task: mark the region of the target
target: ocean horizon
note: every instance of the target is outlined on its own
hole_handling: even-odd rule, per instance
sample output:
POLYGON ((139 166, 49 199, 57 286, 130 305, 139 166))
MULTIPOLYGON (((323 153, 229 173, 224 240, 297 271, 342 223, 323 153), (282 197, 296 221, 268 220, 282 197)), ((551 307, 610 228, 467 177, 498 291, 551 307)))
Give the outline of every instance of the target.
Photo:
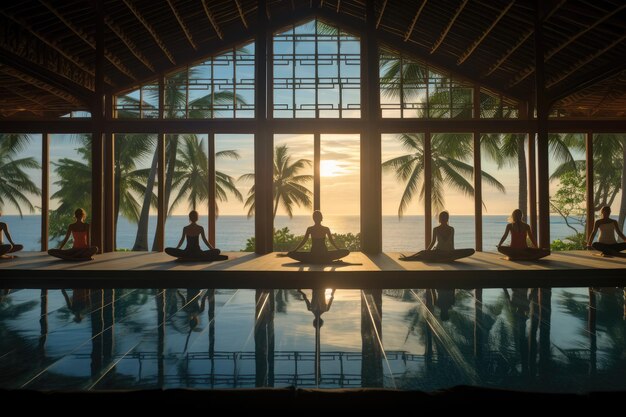
MULTIPOLYGON (((383 215, 382 219, 383 237, 383 251, 389 252, 416 251, 424 248, 424 215, 405 216, 400 220, 397 215, 383 215)), ((248 218, 244 215, 222 215, 216 219, 216 246, 224 251, 239 251, 245 248, 247 239, 254 237, 254 218, 248 218)), ((3 215, 0 220, 7 223, 15 242, 23 244, 27 251, 40 251, 40 215, 26 215, 22 218, 18 215, 3 215)), ((483 251, 495 251, 507 223, 508 215, 484 215, 483 220, 483 251)), ((450 225, 455 228, 455 248, 473 248, 475 243, 474 215, 456 215, 451 218, 450 225)), ((360 229, 360 217, 356 215, 325 215, 323 224, 329 227, 333 233, 358 233, 360 229)), ((116 245, 117 250, 130 250, 134 244, 138 226, 121 217, 117 226, 116 245)), ((291 219, 287 216, 276 216, 274 228, 281 229, 287 226, 293 235, 303 235, 307 227, 312 224, 311 215, 296 215, 291 219)), ((169 216, 166 222, 166 246, 176 246, 181 236, 182 228, 188 224, 188 217, 184 215, 169 216)), ((565 238, 573 234, 560 216, 550 216, 551 241, 565 238)), ((149 220, 148 241, 151 247, 155 234, 157 215, 151 215, 149 220)), ((207 229, 207 216, 200 216, 199 223, 207 229)), ((57 241, 50 241, 50 247, 57 247, 57 241)), ((433 218, 433 227, 437 224, 433 218)))

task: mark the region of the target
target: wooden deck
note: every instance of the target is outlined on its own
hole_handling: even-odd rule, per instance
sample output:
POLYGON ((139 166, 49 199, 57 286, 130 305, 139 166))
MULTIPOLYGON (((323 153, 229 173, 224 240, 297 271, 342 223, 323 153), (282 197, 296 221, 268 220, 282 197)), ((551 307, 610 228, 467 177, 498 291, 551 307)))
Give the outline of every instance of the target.
POLYGON ((343 263, 332 265, 314 265, 302 264, 274 253, 266 255, 238 252, 226 253, 230 260, 211 263, 180 263, 163 253, 151 252, 116 252, 97 255, 94 260, 80 263, 60 261, 41 252, 22 252, 17 259, 0 261, 0 288, 58 288, 62 287, 109 288, 153 288, 176 287, 219 288, 469 288, 603 286, 626 286, 626 259, 597 257, 587 250, 557 253, 537 262, 517 262, 505 260, 500 254, 480 252, 471 257, 447 264, 398 261, 399 253, 387 253, 368 255, 358 252, 350 254, 343 263))

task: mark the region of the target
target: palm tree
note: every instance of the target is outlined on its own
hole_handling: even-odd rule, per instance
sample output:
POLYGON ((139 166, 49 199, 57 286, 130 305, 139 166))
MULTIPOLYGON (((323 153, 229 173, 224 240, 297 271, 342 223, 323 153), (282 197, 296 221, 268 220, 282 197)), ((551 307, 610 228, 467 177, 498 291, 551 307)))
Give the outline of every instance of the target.
MULTIPOLYGON (((433 208, 438 211, 444 208, 445 204, 444 191, 447 186, 459 191, 468 196, 474 196, 474 188, 467 178, 473 178, 473 167, 465 161, 471 158, 472 150, 472 139, 466 135, 448 134, 433 134, 432 139, 431 159, 432 173, 431 195, 433 208)), ((408 133, 397 135, 398 139, 409 153, 386 161, 382 164, 383 170, 394 172, 397 179, 406 183, 404 192, 400 201, 398 214, 401 218, 417 192, 421 201, 424 197, 425 192, 424 173, 424 135, 408 133)), ((501 192, 505 191, 502 184, 486 172, 482 171, 482 176, 489 184, 501 192)))
POLYGON ((27 157, 15 159, 18 153, 26 146, 30 139, 28 135, 8 134, 0 134, 0 209, 9 204, 15 207, 22 218, 23 214, 22 207, 26 207, 30 213, 34 213, 35 209, 27 195, 40 196, 41 194, 40 190, 24 170, 31 169, 41 169, 40 164, 32 157, 27 157))
MULTIPOLYGON (((304 185, 313 179, 313 175, 299 175, 299 172, 307 167, 311 167, 312 163, 309 159, 299 159, 293 163, 287 145, 281 145, 274 148, 273 187, 273 218, 275 218, 277 213, 278 207, 282 206, 290 218, 292 218, 294 206, 312 208, 312 192, 304 185)), ((255 207, 255 185, 250 188, 244 207, 248 207, 247 217, 251 217, 254 213, 255 207)), ((244 174, 238 179, 254 181, 254 174, 244 174)))
MULTIPOLYGON (((183 140, 183 147, 179 152, 172 184, 172 188, 178 190, 176 197, 169 207, 168 214, 169 216, 176 206, 184 200, 188 201, 192 209, 196 210, 201 203, 208 201, 209 189, 208 156, 205 150, 206 146, 204 140, 198 140, 196 135, 184 135, 183 140)), ((243 202, 243 197, 236 187, 234 178, 222 172, 216 171, 216 177, 215 192, 217 201, 224 202, 228 200, 228 193, 233 194, 238 201, 243 202)), ((236 150, 217 151, 214 158, 219 159, 229 158, 237 160, 241 157, 236 150)))

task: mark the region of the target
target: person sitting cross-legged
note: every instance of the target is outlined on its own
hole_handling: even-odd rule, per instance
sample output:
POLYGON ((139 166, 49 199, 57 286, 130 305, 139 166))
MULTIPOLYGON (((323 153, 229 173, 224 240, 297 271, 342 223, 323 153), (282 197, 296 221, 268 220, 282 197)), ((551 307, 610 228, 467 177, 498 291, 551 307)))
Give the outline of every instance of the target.
POLYGON ((520 209, 516 209, 512 213, 509 224, 507 224, 505 231, 497 247, 499 252, 507 256, 508 260, 525 260, 532 261, 540 259, 550 255, 550 249, 538 248, 532 231, 529 225, 523 221, 523 214, 520 209), (502 246, 503 243, 507 238, 510 232, 511 240, 510 246, 502 246), (527 238, 531 241, 532 247, 528 247, 527 238))
MULTIPOLYGON (((23 249, 23 245, 17 244, 13 241, 7 224, 3 222, 0 222, 0 258, 7 259, 11 259, 15 257, 14 255, 10 255, 19 251, 23 249), (4 244, 3 239, 3 235, 7 236, 8 244, 4 244)), ((0 216, 2 216, 2 212, 0 210, 0 216)))
POLYGON ((319 210, 315 210, 312 216, 314 221, 314 225, 307 228, 305 235, 302 240, 294 250, 287 253, 290 258, 301 262, 315 264, 321 264, 330 263, 345 257, 350 253, 348 249, 340 249, 334 241, 329 228, 321 224, 323 218, 322 214, 319 210), (297 252, 305 244, 311 236, 312 244, 310 252, 297 252), (327 236, 329 241, 336 250, 328 250, 325 242, 327 236))
POLYGON ((165 253, 176 258, 181 261, 196 261, 209 262, 228 259, 228 256, 220 254, 220 250, 213 247, 208 241, 203 227, 197 224, 199 216, 197 211, 193 210, 189 213, 190 224, 183 228, 181 239, 175 248, 169 247, 165 249, 165 253), (200 247, 200 237, 209 249, 204 251, 200 247), (185 249, 180 249, 186 238, 187 244, 185 249))
POLYGON ((469 248, 465 249, 454 249, 454 228, 449 225, 449 213, 443 210, 439 215, 439 226, 433 228, 432 239, 427 249, 418 252, 409 256, 403 256, 398 259, 406 261, 441 262, 449 262, 473 255, 475 253, 474 249, 469 248))
POLYGON ((79 261, 92 260, 94 254, 98 253, 98 247, 90 245, 90 225, 85 223, 86 213, 84 209, 78 208, 74 214, 76 221, 69 225, 65 236, 59 247, 60 248, 47 250, 49 255, 55 257, 65 260, 74 261, 79 261), (71 234, 73 241, 73 247, 69 249, 63 249, 71 234))
POLYGON ((626 256, 626 254, 620 253, 626 249, 626 237, 620 229, 617 221, 610 218, 611 210, 609 206, 604 206, 601 210, 602 217, 595 221, 594 227, 587 243, 587 247, 595 249, 601 252, 605 256, 626 256), (593 242, 595 236, 599 229, 600 234, 597 242, 593 242), (615 237, 616 233, 623 241, 618 243, 615 237))

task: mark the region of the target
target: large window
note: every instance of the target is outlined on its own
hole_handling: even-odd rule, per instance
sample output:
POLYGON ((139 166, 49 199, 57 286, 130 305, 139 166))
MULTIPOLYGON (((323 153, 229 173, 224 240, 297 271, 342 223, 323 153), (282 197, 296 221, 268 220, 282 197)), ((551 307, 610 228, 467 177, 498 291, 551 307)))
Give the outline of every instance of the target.
POLYGON ((274 73, 273 86, 274 118, 360 118, 360 43, 359 38, 346 32, 335 26, 316 20, 304 24, 293 26, 274 35, 273 42, 273 69, 274 73))
POLYGON ((599 210, 606 205, 611 207, 611 217, 619 221, 620 228, 624 231, 624 224, 626 217, 626 195, 624 191, 626 184, 626 166, 624 162, 624 157, 626 154, 626 134, 603 133, 605 134, 594 134, 593 140, 594 182, 594 208, 596 212, 596 218, 600 215, 599 210))

